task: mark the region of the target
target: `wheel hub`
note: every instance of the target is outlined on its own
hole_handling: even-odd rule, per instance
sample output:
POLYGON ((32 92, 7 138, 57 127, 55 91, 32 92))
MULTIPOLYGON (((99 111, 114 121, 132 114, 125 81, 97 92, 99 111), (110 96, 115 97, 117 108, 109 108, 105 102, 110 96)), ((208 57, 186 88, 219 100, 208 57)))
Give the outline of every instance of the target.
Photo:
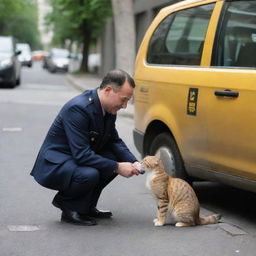
POLYGON ((166 171, 169 175, 174 177, 175 175, 175 169, 174 158, 172 153, 169 148, 165 147, 160 147, 158 151, 157 150, 156 155, 159 155, 160 153, 160 159, 162 160, 164 167, 166 171))

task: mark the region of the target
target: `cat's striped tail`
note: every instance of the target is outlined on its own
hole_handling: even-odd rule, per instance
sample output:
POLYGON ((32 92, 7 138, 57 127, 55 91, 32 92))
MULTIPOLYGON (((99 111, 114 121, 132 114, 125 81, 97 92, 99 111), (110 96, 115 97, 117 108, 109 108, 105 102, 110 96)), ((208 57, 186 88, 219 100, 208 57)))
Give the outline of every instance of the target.
POLYGON ((221 215, 219 214, 215 214, 208 216, 204 217, 200 217, 199 219, 199 223, 200 225, 213 224, 218 223, 221 217, 221 215))

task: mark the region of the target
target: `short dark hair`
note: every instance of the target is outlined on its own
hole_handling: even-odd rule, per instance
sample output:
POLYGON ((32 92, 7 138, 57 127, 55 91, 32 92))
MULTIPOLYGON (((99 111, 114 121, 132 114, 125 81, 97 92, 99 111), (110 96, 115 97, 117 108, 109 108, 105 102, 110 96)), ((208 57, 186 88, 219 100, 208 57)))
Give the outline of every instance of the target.
POLYGON ((116 89, 120 89, 125 82, 127 81, 133 89, 134 87, 135 89, 135 83, 132 77, 126 72, 120 69, 115 69, 108 72, 103 79, 100 86, 100 89, 104 89, 107 85, 111 85, 115 86, 116 89))

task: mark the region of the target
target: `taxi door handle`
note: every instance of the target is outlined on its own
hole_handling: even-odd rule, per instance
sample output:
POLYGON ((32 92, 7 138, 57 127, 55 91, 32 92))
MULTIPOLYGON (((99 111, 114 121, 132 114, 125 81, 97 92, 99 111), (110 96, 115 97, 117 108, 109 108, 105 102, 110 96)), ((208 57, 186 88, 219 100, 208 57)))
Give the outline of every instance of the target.
POLYGON ((214 92, 216 96, 229 97, 235 97, 235 98, 239 96, 239 92, 235 91, 227 90, 217 90, 214 92))

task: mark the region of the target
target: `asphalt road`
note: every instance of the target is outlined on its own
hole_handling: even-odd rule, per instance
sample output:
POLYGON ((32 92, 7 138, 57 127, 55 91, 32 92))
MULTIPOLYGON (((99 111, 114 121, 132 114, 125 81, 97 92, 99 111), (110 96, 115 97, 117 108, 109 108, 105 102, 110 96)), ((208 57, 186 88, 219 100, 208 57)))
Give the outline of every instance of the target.
MULTIPOLYGON (((24 67, 22 73, 22 85, 13 89, 0 89, 0 256, 78 256, 82 255, 87 256, 135 256, 160 256, 164 255, 187 256, 231 256, 235 255, 254 256, 256 247, 255 194, 229 188, 212 183, 198 183, 194 185, 202 206, 202 215, 218 212, 223 216, 223 223, 185 228, 179 228, 169 225, 162 227, 154 227, 152 222, 156 211, 155 201, 145 187, 145 176, 138 176, 127 179, 118 176, 104 191, 99 203, 99 208, 111 210, 115 216, 111 219, 98 221, 98 225, 93 227, 84 227, 61 223, 59 210, 51 206, 51 201, 56 191, 48 190, 37 184, 29 174, 40 146, 49 127, 55 116, 63 104, 69 99, 80 92, 69 85, 64 74, 50 74, 41 68, 39 62, 31 69, 24 67)), ((132 140, 133 119, 119 115, 117 125, 119 133, 135 155, 139 157, 132 140)))

